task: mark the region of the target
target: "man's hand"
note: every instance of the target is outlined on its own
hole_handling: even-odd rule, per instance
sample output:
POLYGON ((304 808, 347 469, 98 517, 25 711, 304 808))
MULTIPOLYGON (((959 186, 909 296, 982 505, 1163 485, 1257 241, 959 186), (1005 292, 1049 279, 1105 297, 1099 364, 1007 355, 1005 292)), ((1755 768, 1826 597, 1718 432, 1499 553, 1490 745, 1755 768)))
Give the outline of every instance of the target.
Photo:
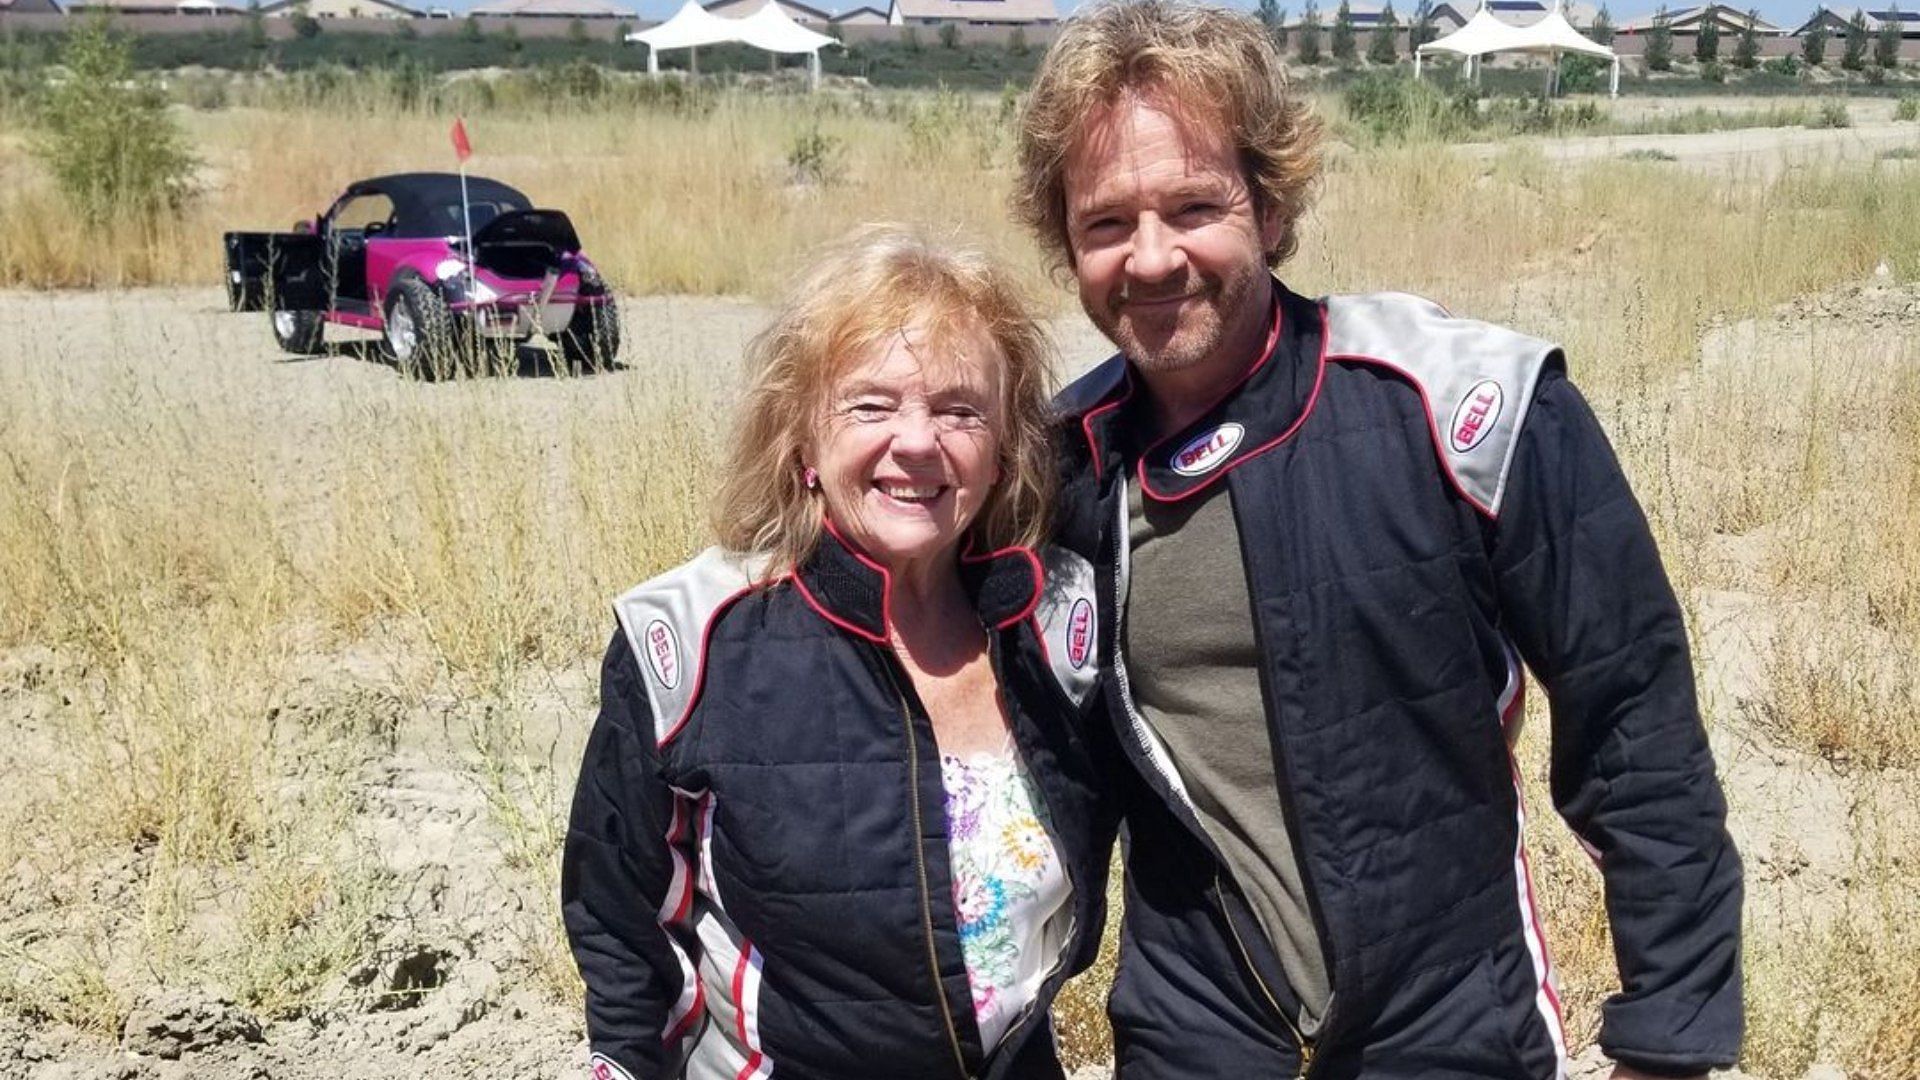
MULTIPOLYGON (((1617 1064, 1611 1075, 1611 1080, 1672 1080, 1672 1078, 1659 1077, 1634 1068, 1630 1066, 1617 1064)), ((1700 1073, 1679 1080, 1707 1080, 1708 1074, 1700 1073)))

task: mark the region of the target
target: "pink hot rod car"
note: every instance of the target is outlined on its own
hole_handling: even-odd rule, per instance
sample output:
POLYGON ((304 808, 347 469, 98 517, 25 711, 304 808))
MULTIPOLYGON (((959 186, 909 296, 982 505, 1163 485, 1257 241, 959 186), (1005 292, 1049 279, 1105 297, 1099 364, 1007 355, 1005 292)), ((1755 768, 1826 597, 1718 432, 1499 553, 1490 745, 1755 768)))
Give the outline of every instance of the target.
POLYGON ((401 371, 426 379, 451 374, 484 355, 488 344, 515 344, 540 332, 555 341, 570 364, 610 366, 619 350, 620 326, 611 289, 583 253, 572 223, 560 210, 536 209, 521 192, 494 180, 468 177, 464 207, 458 174, 410 172, 352 183, 327 211, 285 233, 231 232, 225 235, 228 298, 232 310, 269 310, 275 339, 290 354, 320 352, 326 322, 381 332, 401 371))

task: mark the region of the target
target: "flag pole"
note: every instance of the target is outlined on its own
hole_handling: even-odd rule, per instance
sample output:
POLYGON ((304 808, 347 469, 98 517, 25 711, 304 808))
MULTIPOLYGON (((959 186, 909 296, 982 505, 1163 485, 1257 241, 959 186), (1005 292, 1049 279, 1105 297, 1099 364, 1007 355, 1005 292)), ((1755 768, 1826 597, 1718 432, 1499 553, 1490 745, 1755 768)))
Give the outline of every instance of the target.
MULTIPOLYGON (((470 305, 475 294, 477 283, 476 272, 477 254, 474 249, 467 181, 466 152, 458 155, 462 203, 462 211, 467 259, 467 266, 469 281, 467 291, 470 305)), ((461 126, 461 131, 464 136, 464 123, 457 119, 461 126)))

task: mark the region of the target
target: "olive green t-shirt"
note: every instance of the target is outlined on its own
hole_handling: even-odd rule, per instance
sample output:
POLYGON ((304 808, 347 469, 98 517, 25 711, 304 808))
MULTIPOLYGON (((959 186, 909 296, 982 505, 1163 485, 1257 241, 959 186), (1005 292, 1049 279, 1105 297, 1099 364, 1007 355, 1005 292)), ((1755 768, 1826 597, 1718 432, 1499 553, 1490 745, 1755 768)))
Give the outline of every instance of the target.
POLYGON ((1171 505, 1142 499, 1137 479, 1128 484, 1131 567, 1123 648, 1135 702, 1174 760, 1201 823, 1258 920, 1302 1006, 1299 1027, 1309 1037, 1317 1031, 1329 1000, 1328 975, 1283 813, 1259 680, 1259 657, 1240 546, 1226 484, 1171 505))

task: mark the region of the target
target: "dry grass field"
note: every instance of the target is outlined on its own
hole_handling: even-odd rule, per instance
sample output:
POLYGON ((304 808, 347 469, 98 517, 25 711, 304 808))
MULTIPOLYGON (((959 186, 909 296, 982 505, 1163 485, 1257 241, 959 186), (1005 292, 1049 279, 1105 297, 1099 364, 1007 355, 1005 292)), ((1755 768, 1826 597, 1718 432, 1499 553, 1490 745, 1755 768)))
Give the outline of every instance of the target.
MULTIPOLYGON (((217 286, 221 229, 283 227, 357 175, 443 165, 447 117, 399 111, 221 111, 186 115, 206 193, 179 221, 89 239, 60 207, 10 120, 0 137, 0 400, 0 824, 0 1077, 559 1076, 581 1061, 575 984, 554 910, 558 843, 614 594, 705 544, 704 504, 745 341, 796 258, 853 222, 886 217, 949 224, 1007 254, 1049 306, 1065 372, 1102 352, 1005 214, 1009 115, 997 99, 843 96, 816 102, 736 95, 700 110, 471 117, 477 167, 574 214, 589 249, 626 293, 624 368, 596 375, 408 383, 358 342, 300 363, 277 358, 263 318, 226 314, 217 286)), ((1904 161, 1733 161, 1716 170, 1616 159, 1561 162, 1518 142, 1481 156, 1432 145, 1338 148, 1288 281, 1306 291, 1400 288, 1564 342, 1645 503, 1690 616, 1705 706, 1748 870, 1748 1075, 1797 1079, 1819 1064, 1877 1080, 1920 1077, 1920 412, 1920 179, 1904 161)), ((1614 975, 1596 874, 1553 815, 1545 789, 1545 695, 1519 748, 1531 802, 1530 843, 1576 1048, 1588 1045, 1614 975)), ((1102 1059, 1097 970, 1060 1007, 1064 1039, 1080 1065, 1102 1059)))

